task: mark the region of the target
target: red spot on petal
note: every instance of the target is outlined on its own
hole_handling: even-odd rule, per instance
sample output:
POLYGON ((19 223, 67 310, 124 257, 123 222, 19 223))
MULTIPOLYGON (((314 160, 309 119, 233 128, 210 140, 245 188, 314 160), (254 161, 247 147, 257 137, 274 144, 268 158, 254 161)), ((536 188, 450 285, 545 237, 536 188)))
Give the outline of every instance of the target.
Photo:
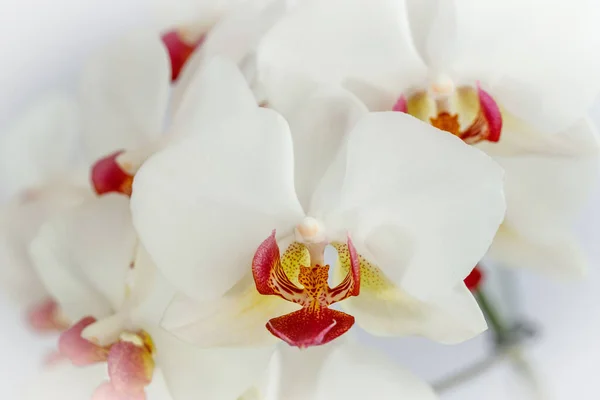
POLYGON ((464 280, 465 285, 466 285, 469 290, 474 291, 478 289, 480 285, 483 278, 483 275, 481 270, 477 265, 471 272, 464 280))
POLYGON ((499 108, 492 96, 482 89, 479 84, 477 84, 478 96, 479 97, 480 109, 487 123, 488 131, 486 139, 492 142, 499 142, 503 122, 501 113, 499 108))
POLYGON ((130 196, 132 192, 133 177, 125 172, 116 161, 116 158, 124 151, 118 151, 99 160, 92 166, 91 177, 92 183, 97 194, 100 195, 108 193, 121 193, 130 196))
POLYGON ((47 299, 42 302, 34 306, 28 311, 26 319, 31 328, 40 333, 57 332, 61 332, 68 328, 69 324, 61 317, 59 305, 52 299, 47 299))
POLYGON ((153 345, 146 343, 141 333, 138 337, 141 343, 134 343, 129 341, 121 340, 111 346, 107 359, 109 376, 113 388, 119 393, 131 395, 137 395, 144 390, 146 386, 150 384, 154 372, 153 345))
POLYGON ((408 112, 407 100, 404 95, 401 95, 393 107, 393 111, 401 112, 406 113, 408 112))
POLYGON ((328 343, 348 331, 353 325, 355 320, 353 316, 344 313, 339 311, 326 308, 321 308, 317 310, 312 310, 304 308, 295 312, 276 318, 270 320, 267 324, 267 328, 272 334, 281 339, 290 345, 302 348, 321 345, 328 343))
POLYGON ((144 391, 136 393, 122 393, 115 389, 110 382, 105 382, 98 387, 95 391, 92 396, 92 400, 146 400, 146 395, 144 391))
POLYGON ((59 352, 70 360, 75 366, 83 366, 105 361, 107 357, 108 352, 106 348, 97 345, 81 337, 82 331, 88 326, 96 322, 96 319, 92 317, 85 317, 66 331, 62 333, 59 339, 58 346, 59 352))
POLYGON ((189 58, 195 50, 197 48, 201 45, 204 40, 204 36, 195 42, 190 44, 184 40, 178 31, 171 31, 163 35, 162 39, 168 51, 170 57, 172 74, 171 79, 175 81, 189 58))

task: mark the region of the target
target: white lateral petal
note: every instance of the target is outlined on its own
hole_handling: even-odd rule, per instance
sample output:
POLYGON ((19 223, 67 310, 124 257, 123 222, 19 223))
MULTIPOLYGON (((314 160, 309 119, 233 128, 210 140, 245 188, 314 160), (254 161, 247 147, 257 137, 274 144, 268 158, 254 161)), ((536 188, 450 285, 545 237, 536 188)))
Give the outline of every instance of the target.
POLYGON ((69 361, 63 361, 56 365, 51 366, 39 374, 39 375, 34 381, 29 383, 24 391, 22 400, 75 400, 90 399, 94 391, 102 382, 108 378, 105 364, 98 364, 85 367, 79 367, 73 366, 69 361))
POLYGON ((337 241, 348 230, 351 234, 358 252, 381 269, 395 284, 421 300, 454 287, 467 276, 486 251, 504 215, 503 172, 486 154, 465 144, 454 136, 434 128, 406 114, 393 112, 371 114, 358 123, 350 135, 345 151, 339 154, 313 197, 310 215, 322 216, 327 227, 335 232, 337 241))
POLYGON ((436 396, 431 388, 411 373, 403 369, 375 351, 357 344, 344 343, 342 344, 333 344, 301 350, 289 347, 279 347, 276 361, 279 368, 272 368, 274 379, 278 379, 279 393, 275 396, 267 396, 266 400, 284 399, 289 400, 302 400, 306 399, 321 400, 339 398, 354 400, 369 398, 375 396, 382 400, 408 399, 415 400, 436 400, 436 396))
POLYGON ((155 343, 157 351, 156 360, 162 371, 173 400, 187 400, 191 398, 198 398, 220 400, 236 399, 256 383, 264 372, 273 351, 271 347, 249 349, 227 348, 202 349, 184 343, 167 333, 159 329, 150 329, 149 331, 155 343))
POLYGON ((295 167, 295 184, 298 197, 305 210, 309 205, 312 194, 329 166, 334 155, 339 151, 346 136, 360 118, 367 114, 367 108, 351 94, 343 89, 330 88, 317 91, 307 98, 299 102, 295 112, 291 112, 287 119, 289 123, 294 143, 295 167))
POLYGON ((29 253, 29 245, 36 235, 41 225, 52 216, 76 205, 86 199, 89 193, 84 189, 68 185, 57 185, 41 188, 31 192, 22 200, 16 199, 6 205, 0 214, 0 254, 2 258, 0 273, 1 281, 5 290, 18 304, 27 307, 43 299, 48 293, 34 268, 33 261, 29 253))
POLYGON ((247 346, 266 345, 274 343, 274 337, 268 331, 265 326, 270 319, 297 310, 299 307, 276 296, 267 296, 261 295, 257 292, 252 277, 248 275, 231 289, 222 299, 202 302, 197 302, 182 295, 177 296, 170 305, 165 313, 161 324, 163 328, 186 342, 202 347, 229 346, 247 346))
POLYGON ((173 93, 172 107, 174 115, 173 124, 169 131, 174 135, 179 136, 196 133, 209 123, 222 121, 228 119, 231 115, 255 111, 257 106, 256 101, 242 74, 234 63, 222 57, 215 57, 194 68, 186 68, 178 80, 173 93))
POLYGON ((168 102, 170 79, 170 59, 158 33, 154 31, 136 31, 111 44, 93 56, 86 65, 80 84, 80 91, 82 114, 82 121, 84 125, 84 143, 89 159, 94 160, 121 149, 134 149, 157 137, 163 132, 168 102))
POLYGON ((253 255, 262 241, 276 228, 281 235, 289 234, 303 213, 295 194, 293 180, 293 150, 288 126, 283 119, 271 110, 257 108, 254 113, 242 115, 232 114, 227 120, 200 128, 196 135, 188 135, 155 155, 145 163, 135 177, 131 202, 134 222, 144 246, 167 279, 188 296, 197 300, 207 300, 219 297, 232 287, 250 268, 253 255))
POLYGON ((66 173, 75 161, 76 153, 79 145, 78 140, 79 129, 78 112, 76 102, 67 93, 53 92, 47 94, 41 98, 20 116, 0 137, 0 179, 3 194, 13 195, 26 188, 40 184, 59 175, 66 173))
POLYGON ((48 290, 61 306, 65 313, 74 321, 86 316, 103 317, 121 306, 125 295, 125 282, 133 259, 136 237, 132 227, 127 197, 119 195, 107 195, 86 202, 53 218, 43 225, 30 247, 35 267, 48 290))
POLYGON ((388 111, 392 110, 399 97, 397 93, 394 93, 356 78, 348 78, 341 83, 343 87, 352 93, 366 105, 369 111, 388 111))
POLYGON ((426 302, 422 302, 410 297, 397 288, 391 288, 381 292, 362 290, 360 296, 347 299, 342 305, 345 310, 356 318, 356 323, 371 334, 379 336, 406 336, 419 335, 444 344, 456 344, 475 337, 487 329, 486 321, 477 303, 468 289, 461 283, 450 291, 433 297, 426 302))
POLYGON ((423 77, 426 69, 414 49, 406 21, 406 14, 403 3, 395 0, 373 0, 366 7, 364 2, 359 0, 333 0, 327 1, 309 0, 299 2, 295 9, 279 21, 265 36, 258 49, 259 70, 264 74, 265 84, 269 85, 268 79, 270 75, 280 76, 282 71, 304 73, 319 81, 338 83, 347 78, 356 77, 391 90, 398 91, 410 85, 416 77, 423 77))

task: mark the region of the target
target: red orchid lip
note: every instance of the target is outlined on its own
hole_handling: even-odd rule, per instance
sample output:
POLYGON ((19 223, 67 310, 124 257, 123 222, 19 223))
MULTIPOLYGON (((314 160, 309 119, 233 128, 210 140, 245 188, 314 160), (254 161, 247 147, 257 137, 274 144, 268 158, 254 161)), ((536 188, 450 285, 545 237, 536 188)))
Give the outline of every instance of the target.
POLYGON ((303 287, 299 287, 289 279, 282 267, 279 248, 273 231, 272 235, 263 242, 257 250, 252 263, 252 269, 256 287, 259 293, 265 295, 276 295, 288 301, 296 303, 302 306, 301 310, 269 320, 266 326, 270 332, 290 345, 302 348, 320 345, 330 342, 348 331, 354 325, 354 317, 339 311, 327 308, 332 304, 343 300, 351 296, 359 296, 360 288, 360 262, 356 251, 349 237, 348 240, 349 255, 351 268, 344 280, 334 288, 328 287, 329 265, 300 266, 298 281, 303 287))

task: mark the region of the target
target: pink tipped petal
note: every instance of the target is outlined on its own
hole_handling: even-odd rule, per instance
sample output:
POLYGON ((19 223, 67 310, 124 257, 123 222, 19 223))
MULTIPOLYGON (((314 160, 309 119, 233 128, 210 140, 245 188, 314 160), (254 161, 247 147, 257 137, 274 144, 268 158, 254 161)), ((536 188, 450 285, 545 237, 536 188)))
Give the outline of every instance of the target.
POLYGON ((107 356, 107 349, 97 345, 81 337, 81 332, 88 326, 96 322, 96 319, 92 317, 85 317, 66 331, 62 333, 59 339, 58 346, 59 352, 70 360, 75 366, 84 366, 100 362, 105 361, 107 356))
POLYGON ((98 160, 92 167, 91 176, 92 183, 96 193, 100 195, 108 193, 121 193, 130 196, 132 192, 133 177, 125 172, 117 162, 117 157, 124 151, 118 151, 98 160))
POLYGON ((51 299, 47 299, 31 308, 27 314, 27 320, 31 328, 40 333, 51 332, 60 332, 70 327, 69 325, 61 316, 59 307, 55 300, 51 299))
POLYGON ((408 111, 407 98, 403 95, 401 95, 393 107, 393 111, 407 113, 408 111))
POLYGON ((354 317, 339 311, 326 308, 312 310, 304 308, 295 312, 276 318, 270 320, 267 324, 267 329, 275 336, 281 339, 290 345, 302 348, 321 345, 325 344, 337 338, 349 330, 354 323, 354 317))
POLYGON ((502 128, 502 116, 499 108, 496 102, 491 95, 482 89, 479 84, 477 86, 480 108, 487 123, 488 129, 488 134, 486 138, 488 141, 495 142, 499 141, 502 128))
POLYGON ((151 382, 154 370, 154 361, 152 351, 144 341, 142 337, 138 335, 131 335, 132 341, 123 339, 111 346, 107 359, 108 367, 108 371, 112 386, 118 393, 133 395, 139 395, 145 388, 151 382))
POLYGON ((92 400, 146 400, 146 395, 144 391, 139 392, 135 393, 123 393, 119 392, 114 388, 110 382, 105 382, 98 387, 95 391, 92 396, 92 400))
POLYGON ((176 80, 187 61, 194 51, 201 45, 204 40, 205 36, 201 36, 198 40, 193 43, 188 43, 178 31, 174 30, 167 33, 162 36, 162 40, 168 51, 171 63, 172 81, 176 80))

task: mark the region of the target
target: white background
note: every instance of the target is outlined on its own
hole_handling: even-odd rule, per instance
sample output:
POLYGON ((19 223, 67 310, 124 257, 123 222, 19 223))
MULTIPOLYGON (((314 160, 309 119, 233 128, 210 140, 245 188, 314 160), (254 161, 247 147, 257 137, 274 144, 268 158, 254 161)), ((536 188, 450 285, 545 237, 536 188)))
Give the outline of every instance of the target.
MULTIPOLYGON (((1 0, 0 8, 0 132, 15 114, 24 108, 39 91, 70 84, 82 61, 93 48, 131 27, 152 18, 151 8, 156 4, 140 0, 26 0, 1 0)), ((550 399, 600 399, 600 272, 598 268, 600 253, 597 245, 600 238, 600 190, 596 192, 578 228, 592 264, 588 279, 578 283, 557 283, 524 272, 518 276, 522 312, 542 327, 542 331, 529 347, 529 354, 542 378, 550 399)), ((54 346, 54 340, 35 338, 23 328, 19 313, 0 292, 0 399, 15 399, 20 388, 30 382, 42 356, 54 346)), ((458 346, 441 346, 419 339, 376 340, 375 345, 383 349, 393 358, 429 380, 438 379, 458 366, 464 366, 484 355, 487 350, 487 337, 483 336, 458 346)), ((508 367, 500 365, 476 380, 444 394, 446 400, 472 400, 518 399, 519 393, 508 367)), ((592 112, 596 121, 600 122, 600 105, 592 112)))

